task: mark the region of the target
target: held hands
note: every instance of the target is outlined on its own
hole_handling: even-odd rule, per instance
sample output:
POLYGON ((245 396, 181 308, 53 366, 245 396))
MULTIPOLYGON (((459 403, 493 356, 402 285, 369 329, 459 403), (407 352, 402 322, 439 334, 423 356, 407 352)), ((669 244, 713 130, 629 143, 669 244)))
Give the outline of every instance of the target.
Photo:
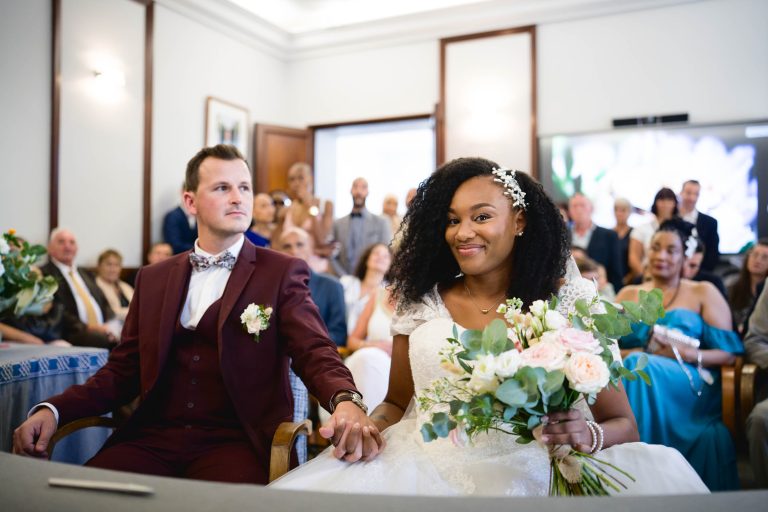
POLYGON ((56 420, 52 411, 46 407, 41 407, 14 431, 13 442, 13 453, 41 458, 48 458, 47 449, 50 440, 57 428, 56 420))
POLYGON ((346 401, 338 404, 332 416, 319 430, 321 436, 330 440, 335 447, 333 451, 333 456, 351 463, 359 460, 369 461, 376 457, 384 448, 385 442, 378 429, 366 414, 360 408, 350 401, 346 401))
POLYGON ((552 446, 568 444, 578 451, 585 453, 590 453, 593 441, 591 432, 581 411, 574 409, 565 411, 552 412, 542 418, 544 425, 542 431, 541 442, 552 446))

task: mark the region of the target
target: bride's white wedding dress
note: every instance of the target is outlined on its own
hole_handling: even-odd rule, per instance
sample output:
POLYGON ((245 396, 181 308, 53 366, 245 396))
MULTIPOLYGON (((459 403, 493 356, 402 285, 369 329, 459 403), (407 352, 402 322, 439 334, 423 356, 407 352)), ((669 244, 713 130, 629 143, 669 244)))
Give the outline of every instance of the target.
MULTIPOLYGON (((430 419, 430 415, 419 410, 412 402, 402 420, 383 432, 387 443, 382 453, 372 461, 352 464, 334 459, 330 449, 269 485, 274 488, 349 493, 447 496, 469 494, 491 496, 541 496, 549 494, 549 464, 546 449, 535 443, 524 445, 516 444, 514 436, 498 432, 478 435, 470 446, 458 447, 446 438, 424 443, 420 431, 421 425, 430 419)), ((642 443, 626 443, 605 449, 596 456, 632 474, 636 482, 620 477, 629 486, 618 495, 707 493, 707 489, 697 474, 679 452, 667 447, 642 443)), ((436 289, 421 302, 394 316, 392 327, 393 334, 409 334, 409 355, 416 394, 429 387, 435 379, 448 375, 440 365, 439 350, 446 345, 454 324, 436 289)), ((580 277, 574 265, 569 265, 566 281, 559 294, 559 311, 565 314, 578 297, 590 298, 595 292, 594 284, 580 277)))

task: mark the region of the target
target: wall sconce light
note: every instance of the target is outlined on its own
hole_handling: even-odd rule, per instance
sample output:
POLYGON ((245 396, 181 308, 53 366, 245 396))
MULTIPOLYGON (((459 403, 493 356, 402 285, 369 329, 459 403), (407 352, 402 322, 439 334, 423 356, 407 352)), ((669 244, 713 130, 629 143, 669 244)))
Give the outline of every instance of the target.
POLYGON ((125 87, 126 81, 125 74, 118 70, 94 70, 93 72, 95 81, 101 86, 111 88, 121 88, 125 87))
POLYGON ((93 71, 93 79, 89 87, 94 98, 103 103, 113 104, 119 101, 125 93, 126 79, 125 73, 118 69, 110 67, 99 69, 93 71))

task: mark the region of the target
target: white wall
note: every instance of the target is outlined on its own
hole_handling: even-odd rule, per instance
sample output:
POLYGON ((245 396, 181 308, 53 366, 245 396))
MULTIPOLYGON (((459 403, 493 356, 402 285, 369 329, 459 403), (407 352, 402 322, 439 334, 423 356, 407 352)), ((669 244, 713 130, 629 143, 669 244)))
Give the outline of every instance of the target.
POLYGON ((764 0, 713 0, 597 18, 538 26, 538 128, 540 135, 611 128, 611 119, 638 115, 688 112, 692 123, 768 118, 768 32, 764 26, 768 16, 768 3, 764 0))
POLYGON ((19 235, 34 243, 45 243, 47 237, 49 210, 50 112, 50 90, 51 0, 27 0, 11 2, 0 2, 0 113, 0 153, 3 157, 3 168, 0 172, 0 232, 15 228, 19 235))
POLYGON ((164 6, 155 4, 154 61, 152 219, 152 242, 161 240, 162 217, 179 203, 179 193, 188 160, 203 146, 206 97, 213 96, 247 108, 250 114, 250 123, 286 124, 286 64, 249 44, 182 15, 164 6))
POLYGON ((435 40, 339 54, 320 58, 311 58, 295 61, 290 64, 288 78, 289 98, 288 123, 300 127, 316 124, 429 113, 433 111, 438 98, 439 76, 439 43, 435 40))
POLYGON ((141 220, 142 216, 144 77, 144 7, 137 2, 92 0, 62 0, 62 29, 59 224, 75 232, 79 243, 78 264, 95 265, 98 254, 109 246, 123 254, 125 266, 135 266, 141 263, 141 220), (101 87, 94 75, 94 71, 115 71, 124 73, 124 86, 101 87))

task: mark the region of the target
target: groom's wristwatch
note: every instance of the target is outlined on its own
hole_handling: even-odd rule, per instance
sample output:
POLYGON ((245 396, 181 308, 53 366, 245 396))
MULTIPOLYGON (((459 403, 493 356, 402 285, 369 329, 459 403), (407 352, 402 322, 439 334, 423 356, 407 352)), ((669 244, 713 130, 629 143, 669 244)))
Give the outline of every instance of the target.
POLYGON ((340 402, 350 401, 360 408, 363 412, 367 414, 368 410, 362 399, 362 395, 354 391, 344 390, 338 392, 331 398, 329 411, 333 413, 340 402))

